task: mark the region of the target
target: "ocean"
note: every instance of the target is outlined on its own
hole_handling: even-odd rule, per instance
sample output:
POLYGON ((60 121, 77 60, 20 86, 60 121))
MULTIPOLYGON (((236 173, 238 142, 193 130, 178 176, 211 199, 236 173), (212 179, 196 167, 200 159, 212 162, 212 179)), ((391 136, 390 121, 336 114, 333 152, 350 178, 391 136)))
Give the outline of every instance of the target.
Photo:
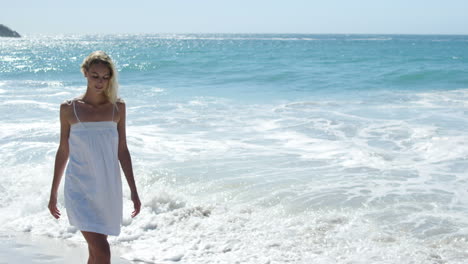
POLYGON ((152 34, 148 35, 28 35, 20 39, 0 38, 0 225, 2 230, 10 230, 70 241, 82 241, 80 232, 68 224, 63 199, 64 175, 59 192, 60 220, 54 220, 47 208, 59 135, 59 104, 84 93, 87 84, 79 69, 84 57, 94 50, 104 50, 115 60, 119 72, 120 94, 127 104, 127 138, 143 208, 140 215, 131 220, 132 204, 124 177, 124 219, 121 236, 109 238, 111 244, 129 249, 122 256, 128 260, 160 263, 467 263, 468 254, 468 36, 432 35, 312 35, 290 34, 152 34))

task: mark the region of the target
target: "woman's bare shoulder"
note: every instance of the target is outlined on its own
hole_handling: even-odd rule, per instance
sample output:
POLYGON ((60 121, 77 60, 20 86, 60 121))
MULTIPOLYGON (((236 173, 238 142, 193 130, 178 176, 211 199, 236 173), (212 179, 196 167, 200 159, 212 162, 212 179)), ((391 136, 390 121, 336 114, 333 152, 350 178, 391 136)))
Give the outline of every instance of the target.
POLYGON ((123 109, 125 109, 125 102, 122 98, 118 98, 117 103, 116 101, 117 108, 118 110, 123 109))
POLYGON ((61 107, 63 105, 68 106, 66 105, 71 106, 73 101, 72 99, 67 99, 69 100, 65 100, 61 103, 61 107))
POLYGON ((60 109, 63 110, 72 109, 72 104, 73 100, 67 100, 63 101, 60 105, 60 109))
POLYGON ((69 120, 73 114, 73 106, 72 104, 73 100, 64 100, 60 105, 60 115, 66 119, 69 120))

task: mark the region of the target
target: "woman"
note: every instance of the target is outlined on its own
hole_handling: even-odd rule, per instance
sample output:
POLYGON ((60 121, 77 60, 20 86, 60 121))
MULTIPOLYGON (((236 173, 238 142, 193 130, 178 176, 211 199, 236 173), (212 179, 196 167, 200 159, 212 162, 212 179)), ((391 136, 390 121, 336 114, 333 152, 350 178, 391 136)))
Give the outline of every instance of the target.
POLYGON ((60 215, 57 205, 57 193, 60 182, 67 163, 64 193, 66 210, 71 225, 76 226, 82 233, 88 244, 89 254, 88 264, 93 263, 110 263, 110 249, 107 239, 108 235, 119 235, 122 218, 122 192, 119 161, 131 191, 131 196, 134 206, 133 217, 139 214, 141 205, 134 179, 130 155, 126 142, 126 129, 125 125, 126 113, 125 103, 117 97, 117 91, 118 87, 115 67, 110 57, 102 51, 95 51, 84 60, 81 69, 87 81, 87 89, 84 95, 60 105, 60 119, 61 127, 59 148, 56 155, 54 175, 48 208, 53 216, 58 219, 60 215))

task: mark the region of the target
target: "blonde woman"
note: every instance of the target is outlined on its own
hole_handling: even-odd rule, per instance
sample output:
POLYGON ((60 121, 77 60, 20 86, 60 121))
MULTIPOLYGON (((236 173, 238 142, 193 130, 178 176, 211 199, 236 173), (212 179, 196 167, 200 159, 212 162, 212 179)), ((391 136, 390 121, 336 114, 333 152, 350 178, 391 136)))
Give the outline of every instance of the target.
POLYGON ((89 255, 88 263, 110 263, 110 248, 107 239, 108 235, 119 235, 122 218, 122 189, 119 162, 124 173, 131 192, 131 196, 134 206, 133 217, 139 214, 141 205, 134 179, 130 155, 126 142, 126 110, 125 103, 118 98, 118 85, 115 67, 110 57, 102 51, 95 51, 86 58, 81 65, 81 69, 87 81, 87 88, 85 94, 60 105, 60 119, 61 127, 59 147, 56 156, 54 174, 48 208, 53 216, 58 219, 60 215, 57 205, 57 192, 66 164, 64 193, 66 210, 70 224, 79 229, 88 243, 89 255))

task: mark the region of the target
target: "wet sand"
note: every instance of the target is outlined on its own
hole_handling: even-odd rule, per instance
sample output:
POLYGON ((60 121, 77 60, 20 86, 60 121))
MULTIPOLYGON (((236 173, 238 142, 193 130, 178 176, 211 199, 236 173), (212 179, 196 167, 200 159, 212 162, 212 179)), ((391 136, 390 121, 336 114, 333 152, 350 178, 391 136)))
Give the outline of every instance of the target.
MULTIPOLYGON (((25 264, 33 263, 64 264, 62 263, 73 264, 86 264, 88 256, 87 246, 85 243, 65 241, 66 240, 52 238, 41 236, 35 236, 25 233, 2 233, 0 236, 0 264, 24 263, 25 264)), ((136 263, 120 258, 121 249, 111 246, 112 259, 110 263, 117 264, 127 264, 136 263)))

